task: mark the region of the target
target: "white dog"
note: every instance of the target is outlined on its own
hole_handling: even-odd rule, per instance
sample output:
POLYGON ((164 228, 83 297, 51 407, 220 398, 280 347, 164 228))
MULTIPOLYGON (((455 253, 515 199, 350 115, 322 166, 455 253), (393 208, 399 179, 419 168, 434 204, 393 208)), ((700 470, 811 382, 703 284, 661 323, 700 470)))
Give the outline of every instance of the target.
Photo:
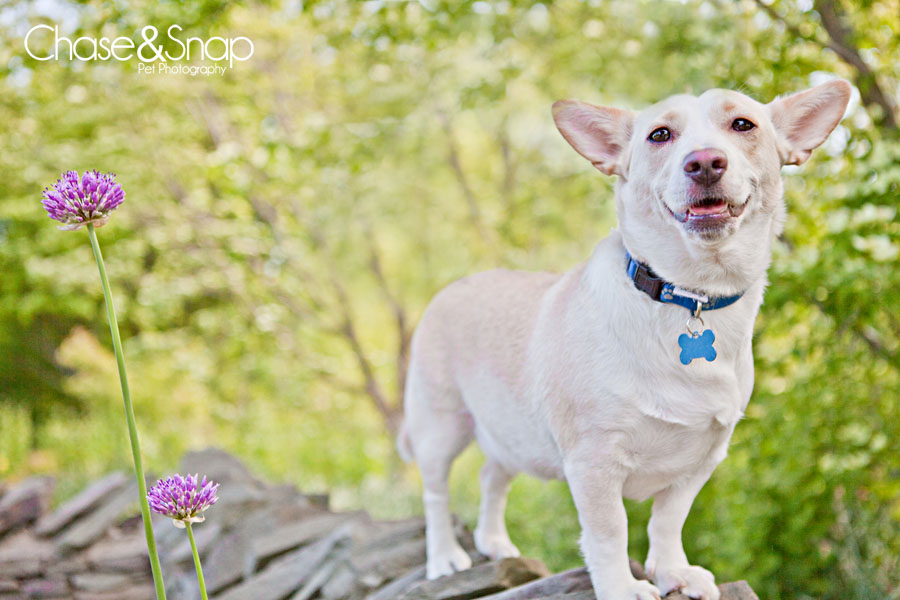
POLYGON ((475 438, 487 458, 480 477, 483 494, 475 537, 476 549, 493 559, 519 555, 505 528, 504 511, 509 481, 519 471, 543 478, 564 478, 570 487, 583 529, 581 543, 598 600, 648 600, 678 590, 694 599, 718 600, 713 574, 687 561, 680 534, 694 498, 726 454, 729 439, 750 398, 753 385, 752 329, 763 296, 772 240, 781 230, 785 212, 780 166, 802 164, 827 137, 845 113, 852 89, 845 81, 836 80, 764 105, 732 90, 672 97, 639 113, 570 101, 555 102, 552 115, 564 138, 602 173, 618 175, 615 198, 619 227, 597 245, 590 259, 564 274, 495 270, 470 276, 446 287, 429 305, 416 332, 406 387, 405 423, 397 446, 406 459, 416 459, 422 474, 427 532, 427 576, 432 579, 472 565, 454 536, 449 509, 448 476, 453 459, 475 438), (622 496, 642 500, 654 496, 646 568, 654 584, 633 578, 627 558, 627 519, 622 496))

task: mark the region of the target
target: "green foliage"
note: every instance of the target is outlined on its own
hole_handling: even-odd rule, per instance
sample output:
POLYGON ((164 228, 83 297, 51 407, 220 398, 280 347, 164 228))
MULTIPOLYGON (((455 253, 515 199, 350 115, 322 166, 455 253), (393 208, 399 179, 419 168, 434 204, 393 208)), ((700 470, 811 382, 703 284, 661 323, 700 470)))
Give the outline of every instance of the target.
MULTIPOLYGON (((171 469, 183 450, 214 443, 235 450, 261 472, 311 490, 335 488, 336 503, 398 516, 420 510, 415 470, 398 464, 386 427, 397 414, 408 334, 430 297, 449 281, 484 268, 565 269, 583 259, 615 223, 611 183, 578 158, 555 131, 548 106, 563 96, 636 108, 674 93, 717 87, 737 88, 763 101, 807 86, 828 72, 858 82, 866 107, 856 104, 835 136, 806 166, 785 172, 789 218, 770 273, 771 285, 756 328, 756 392, 727 459, 698 498, 684 532, 688 555, 726 579, 747 578, 764 598, 897 598, 900 548, 900 421, 898 417, 900 322, 897 133, 872 95, 872 80, 888 93, 899 77, 897 4, 891 0, 842 3, 850 41, 874 77, 867 78, 830 48, 820 14, 835 3, 815 2, 815 11, 790 0, 771 3, 632 0, 537 2, 334 2, 306 3, 149 2, 65 4, 79 35, 133 36, 145 25, 182 24, 187 35, 247 35, 257 46, 253 58, 216 77, 138 74, 136 63, 37 62, 23 53, 22 28, 43 21, 36 4, 21 2, 0 7, 0 122, 5 124, 0 160, 0 478, 47 470, 62 475, 62 496, 108 468, 127 466, 127 445, 99 283, 85 232, 58 232, 39 207, 40 190, 67 168, 115 170, 127 193, 126 202, 99 234, 113 285, 147 464, 158 473, 171 469)), ((557 569, 579 565, 577 517, 564 484, 522 479, 514 483, 508 516, 514 542, 557 569)), ((470 522, 476 517, 479 456, 473 449, 455 467, 453 485, 457 509, 470 522)), ((630 504, 632 555, 645 553, 648 504, 630 504)))

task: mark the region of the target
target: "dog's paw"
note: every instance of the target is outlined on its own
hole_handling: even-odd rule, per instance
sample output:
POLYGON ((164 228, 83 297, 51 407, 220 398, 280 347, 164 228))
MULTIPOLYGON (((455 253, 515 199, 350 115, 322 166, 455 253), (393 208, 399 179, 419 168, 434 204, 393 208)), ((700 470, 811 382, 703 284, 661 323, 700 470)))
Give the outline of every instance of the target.
POLYGON ((428 552, 426 571, 426 575, 429 580, 437 578, 470 568, 472 564, 471 558, 462 548, 459 544, 454 542, 452 545, 436 549, 428 552))
POLYGON ((513 544, 506 533, 496 534, 487 534, 479 528, 476 528, 474 535, 475 546, 478 551, 491 559, 496 560, 520 556, 520 552, 517 547, 513 544))
POLYGON ((716 586, 713 574, 704 568, 697 566, 684 566, 666 569, 658 569, 652 578, 664 596, 672 591, 679 591, 684 595, 696 600, 720 600, 720 592, 716 586))
POLYGON ((608 594, 604 596, 610 600, 661 600, 662 596, 659 589, 648 581, 640 580, 634 580, 622 590, 618 590, 613 594, 608 594))

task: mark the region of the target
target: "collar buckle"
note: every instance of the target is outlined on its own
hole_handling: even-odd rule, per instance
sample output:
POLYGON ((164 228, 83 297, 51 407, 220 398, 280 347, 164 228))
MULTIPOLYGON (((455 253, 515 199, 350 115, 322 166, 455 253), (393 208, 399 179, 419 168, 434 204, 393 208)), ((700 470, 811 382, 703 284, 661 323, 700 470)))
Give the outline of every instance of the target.
POLYGON ((649 267, 641 263, 635 261, 636 267, 633 277, 635 286, 646 293, 655 300, 659 300, 664 285, 664 281, 655 275, 649 267))

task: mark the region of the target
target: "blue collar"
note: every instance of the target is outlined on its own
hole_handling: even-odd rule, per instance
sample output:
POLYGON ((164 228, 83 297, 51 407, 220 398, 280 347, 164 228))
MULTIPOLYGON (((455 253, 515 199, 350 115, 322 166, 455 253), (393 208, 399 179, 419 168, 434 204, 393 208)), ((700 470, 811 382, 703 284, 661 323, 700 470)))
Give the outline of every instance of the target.
POLYGON ((680 288, 659 278, 648 266, 638 262, 626 251, 627 262, 626 271, 636 288, 644 292, 654 300, 665 303, 677 304, 697 314, 702 310, 712 310, 727 307, 741 298, 743 293, 725 297, 710 297, 680 288))

